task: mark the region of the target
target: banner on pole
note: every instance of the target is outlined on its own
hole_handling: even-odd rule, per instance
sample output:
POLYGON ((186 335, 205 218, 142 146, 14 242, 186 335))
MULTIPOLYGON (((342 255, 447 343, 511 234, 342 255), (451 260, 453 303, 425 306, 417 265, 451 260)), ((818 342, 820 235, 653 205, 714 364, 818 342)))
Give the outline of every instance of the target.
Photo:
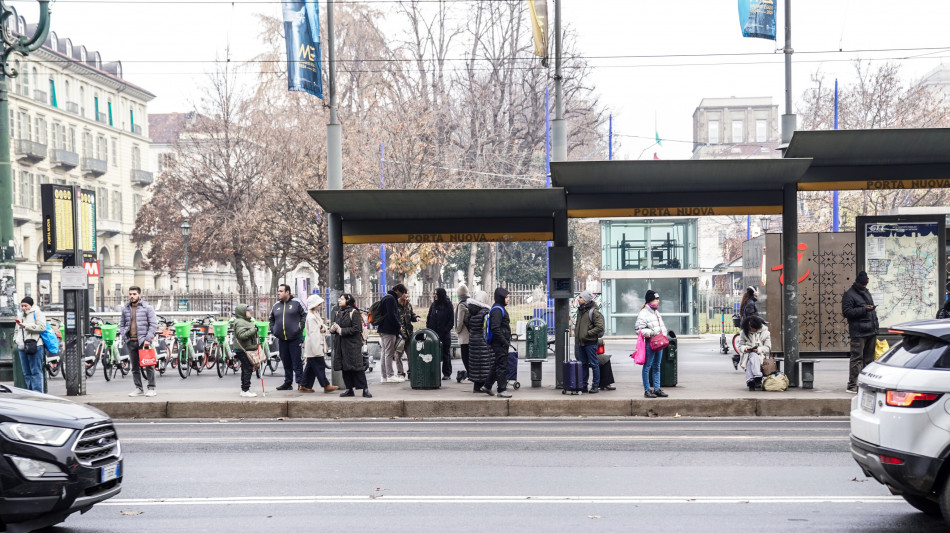
POLYGON ((738 0, 739 18, 743 36, 746 37, 776 40, 776 30, 775 13, 777 0, 738 0))
POLYGON ((284 1, 282 5, 287 59, 288 81, 288 90, 308 92, 322 99, 321 50, 320 42, 318 6, 316 1, 284 1))
POLYGON ((538 56, 543 58, 542 63, 546 66, 548 55, 548 27, 547 0, 526 0, 528 4, 530 13, 534 42, 534 55, 538 56))

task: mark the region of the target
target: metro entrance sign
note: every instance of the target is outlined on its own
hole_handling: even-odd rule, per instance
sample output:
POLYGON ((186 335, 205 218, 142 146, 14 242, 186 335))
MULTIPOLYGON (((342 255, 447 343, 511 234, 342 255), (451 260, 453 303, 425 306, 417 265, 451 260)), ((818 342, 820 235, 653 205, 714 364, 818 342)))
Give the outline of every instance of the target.
POLYGON ((83 265, 89 277, 99 277, 99 264, 97 260, 93 262, 84 262, 83 265))

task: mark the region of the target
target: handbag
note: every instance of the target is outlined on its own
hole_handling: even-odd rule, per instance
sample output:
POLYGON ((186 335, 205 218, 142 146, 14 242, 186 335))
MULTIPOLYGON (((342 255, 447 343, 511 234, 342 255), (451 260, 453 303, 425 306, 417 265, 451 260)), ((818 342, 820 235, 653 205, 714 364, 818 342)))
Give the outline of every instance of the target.
POLYGON ((599 355, 605 354, 605 345, 603 339, 604 338, 598 338, 596 354, 599 355))
POLYGON ((24 348, 23 350, 25 354, 30 355, 36 354, 38 347, 36 339, 24 339, 24 348))
POLYGON ((140 367, 151 367, 157 365, 157 355, 155 349, 151 348, 141 348, 138 350, 139 364, 140 367))
POLYGON ((635 350, 631 355, 634 360, 635 364, 641 365, 645 364, 645 359, 646 345, 645 340, 641 332, 638 332, 638 338, 635 350))
POLYGON ((261 351, 259 346, 252 351, 250 350, 245 351, 246 354, 251 363, 256 366, 264 362, 267 358, 265 354, 261 351))
POLYGON ((649 341, 651 350, 655 351, 659 351, 665 348, 669 345, 669 339, 661 332, 651 337, 649 341))
POLYGON ((773 357, 767 357, 763 359, 761 366, 762 375, 767 376, 772 375, 778 371, 778 365, 777 360, 773 357))

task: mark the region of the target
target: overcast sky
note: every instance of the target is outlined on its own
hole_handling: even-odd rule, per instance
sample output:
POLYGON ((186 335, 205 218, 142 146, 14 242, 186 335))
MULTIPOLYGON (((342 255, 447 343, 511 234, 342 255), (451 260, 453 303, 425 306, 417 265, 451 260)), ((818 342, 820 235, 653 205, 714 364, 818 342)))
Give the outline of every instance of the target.
MULTIPOLYGON (((777 42, 741 37, 736 0, 562 0, 563 22, 578 32, 578 47, 594 66, 593 81, 604 105, 614 114, 615 158, 651 158, 654 151, 663 159, 682 159, 691 156, 692 113, 704 97, 770 96, 784 114, 784 67, 782 54, 775 51, 783 45, 784 5, 780 0, 777 42), (654 124, 663 141, 662 147, 653 147, 654 124)), ((251 59, 258 51, 256 12, 279 16, 279 3, 263 1, 177 0, 57 0, 53 5, 53 28, 59 36, 101 52, 104 61, 122 60, 126 79, 158 95, 149 106, 149 112, 187 111, 215 58, 224 58, 228 46, 235 61, 251 59)), ((900 61, 906 80, 917 80, 945 61, 950 65, 950 37, 946 32, 950 3, 945 0, 902 2, 880 0, 793 0, 793 94, 796 105, 814 73, 820 71, 847 84, 854 79, 854 58, 900 61)), ((36 1, 12 1, 12 5, 31 22, 37 21, 36 1)), ((394 3, 375 1, 373 6, 385 11, 394 3)), ((553 29, 554 3, 547 1, 553 29)), ((325 12, 325 2, 320 2, 321 18, 325 12)))

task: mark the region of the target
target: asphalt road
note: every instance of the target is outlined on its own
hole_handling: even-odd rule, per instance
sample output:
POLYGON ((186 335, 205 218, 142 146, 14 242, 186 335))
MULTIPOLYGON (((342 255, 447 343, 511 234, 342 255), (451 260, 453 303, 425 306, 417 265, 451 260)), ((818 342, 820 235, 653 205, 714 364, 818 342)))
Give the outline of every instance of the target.
POLYGON ((862 474, 848 453, 848 420, 723 419, 713 420, 474 419, 441 421, 186 421, 117 423, 126 460, 123 493, 84 515, 75 515, 53 531, 78 533, 204 531, 541 531, 798 531, 923 532, 948 530, 940 521, 924 516, 862 474))

